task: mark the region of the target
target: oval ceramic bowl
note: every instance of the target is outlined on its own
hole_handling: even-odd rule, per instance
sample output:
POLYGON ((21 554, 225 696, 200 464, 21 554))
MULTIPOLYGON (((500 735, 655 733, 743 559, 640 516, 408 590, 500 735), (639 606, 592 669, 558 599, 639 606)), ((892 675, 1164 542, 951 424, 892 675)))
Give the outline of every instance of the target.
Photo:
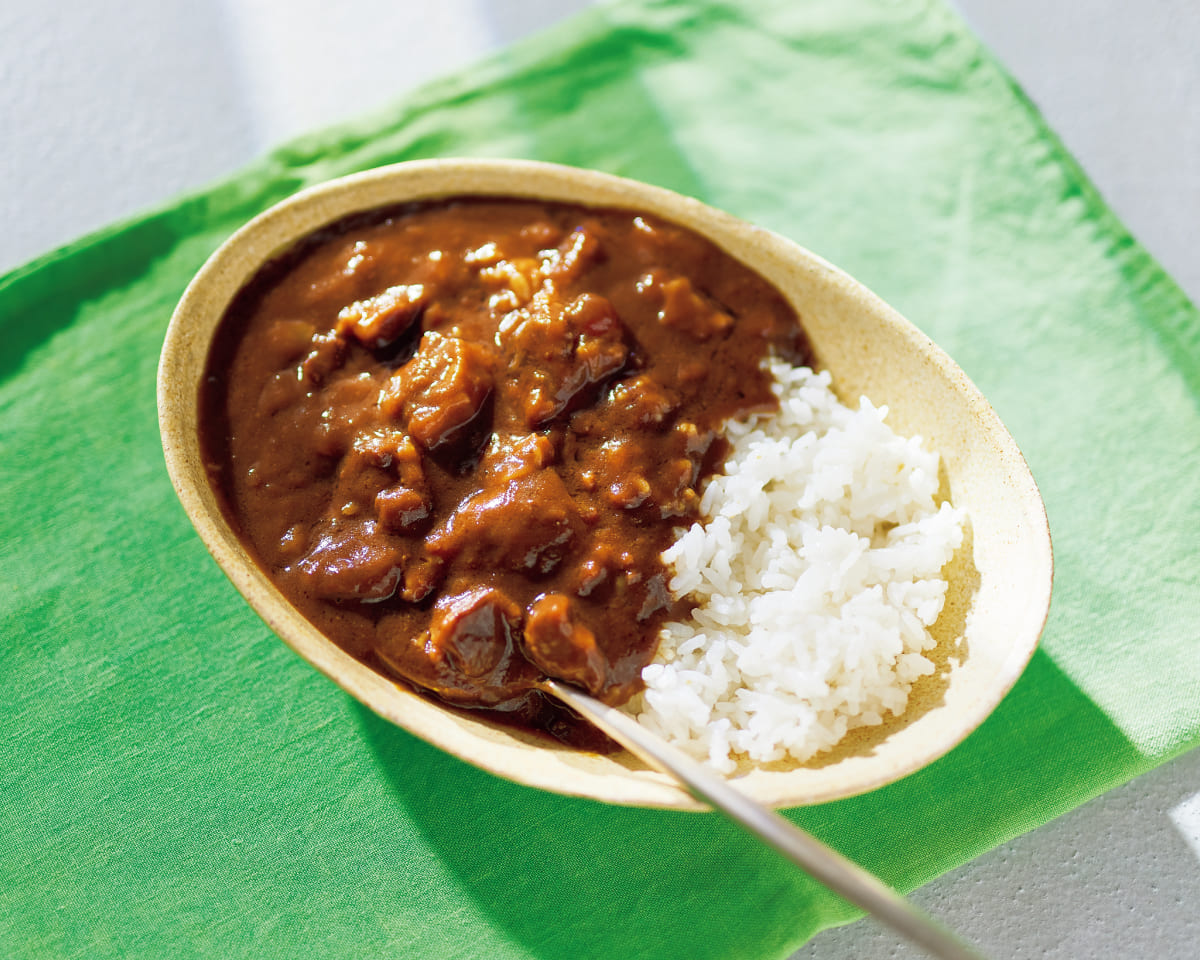
POLYGON ((183 506, 217 562, 272 629, 306 660, 383 717, 466 761, 512 780, 540 788, 622 804, 701 810, 701 806, 671 780, 624 753, 604 757, 557 746, 542 737, 441 707, 369 669, 340 650, 293 609, 243 549, 208 484, 197 437, 199 385, 214 332, 230 300, 263 264, 306 234, 348 214, 401 202, 457 195, 528 197, 649 212, 702 233, 780 288, 802 317, 819 366, 830 370, 837 394, 852 404, 862 394, 890 408, 889 422, 899 433, 920 435, 943 456, 943 490, 970 515, 968 537, 951 567, 948 600, 938 626, 937 674, 916 685, 906 714, 880 727, 856 731, 834 751, 800 767, 754 770, 737 778, 738 787, 765 804, 779 807, 809 804, 861 793, 903 777, 948 752, 989 714, 1017 679, 1034 651, 1048 611, 1052 576, 1051 548, 1043 504, 1021 453, 993 410, 959 368, 931 341, 855 280, 794 243, 672 192, 600 173, 539 163, 496 160, 436 160, 384 167, 305 190, 255 218, 218 249, 190 284, 170 321, 157 380, 160 423, 167 464, 183 506))

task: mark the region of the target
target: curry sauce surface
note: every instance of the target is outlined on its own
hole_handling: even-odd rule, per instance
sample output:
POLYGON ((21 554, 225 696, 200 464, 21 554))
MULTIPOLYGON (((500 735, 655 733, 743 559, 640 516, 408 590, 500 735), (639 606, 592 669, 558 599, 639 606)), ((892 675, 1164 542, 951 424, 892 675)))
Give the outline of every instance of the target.
POLYGON ((373 668, 461 707, 488 710, 575 742, 588 740, 579 724, 532 688, 547 674, 577 684, 610 704, 620 704, 640 689, 640 670, 652 659, 661 623, 687 614, 686 604, 671 599, 661 553, 697 515, 699 486, 723 459, 722 422, 776 406, 763 361, 769 352, 802 362, 807 351, 795 312, 770 284, 709 242, 682 228, 636 213, 539 202, 466 198, 358 214, 316 233, 264 268, 231 303, 215 340, 202 390, 202 442, 209 474, 229 519, 259 564, 307 619, 346 651, 373 668))

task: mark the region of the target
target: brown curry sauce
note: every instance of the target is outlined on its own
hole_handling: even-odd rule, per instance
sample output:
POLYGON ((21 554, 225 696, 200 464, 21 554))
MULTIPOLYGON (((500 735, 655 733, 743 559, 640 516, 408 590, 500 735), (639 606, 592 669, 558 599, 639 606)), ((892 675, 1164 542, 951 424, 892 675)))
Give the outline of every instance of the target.
POLYGON ((697 515, 699 487, 723 459, 722 422, 776 406, 762 362, 769 352, 803 363, 808 351, 796 314, 774 287, 714 245, 688 230, 637 213, 530 201, 463 198, 361 213, 318 231, 263 268, 231 303, 215 339, 202 389, 201 439, 208 471, 229 520, 261 567, 304 616, 344 650, 371 667, 460 707, 485 710, 571 742, 597 746, 585 727, 533 688, 547 674, 577 684, 608 703, 621 704, 641 688, 640 671, 654 656, 660 624, 688 613, 687 604, 671 600, 661 553, 697 515))

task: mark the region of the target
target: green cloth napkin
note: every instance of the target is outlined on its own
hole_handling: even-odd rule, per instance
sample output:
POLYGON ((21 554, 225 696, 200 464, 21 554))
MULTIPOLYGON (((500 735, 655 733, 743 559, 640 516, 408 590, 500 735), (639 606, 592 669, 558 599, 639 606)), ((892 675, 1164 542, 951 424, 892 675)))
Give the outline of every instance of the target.
POLYGON ((375 116, 292 143, 215 187, 82 240, 0 280, 0 670, 4 724, 0 739, 0 954, 6 957, 505 958, 782 958, 820 928, 852 919, 856 912, 717 816, 614 808, 510 785, 443 754, 370 714, 290 653, 257 619, 209 558, 177 503, 161 461, 154 406, 156 360, 171 307, 210 251, 246 219, 304 185, 387 162, 444 155, 517 155, 588 166, 667 185, 788 235, 861 278, 947 348, 991 400, 1023 449, 1044 494, 1056 543, 1057 591, 1042 647, 1019 684, 978 732, 932 767, 864 797, 790 812, 790 817, 902 889, 909 889, 1200 742, 1200 594, 1193 546, 1200 523, 1200 318, 1181 292, 1123 228, 1012 81, 953 15, 935 0, 663 1, 604 5, 375 116))

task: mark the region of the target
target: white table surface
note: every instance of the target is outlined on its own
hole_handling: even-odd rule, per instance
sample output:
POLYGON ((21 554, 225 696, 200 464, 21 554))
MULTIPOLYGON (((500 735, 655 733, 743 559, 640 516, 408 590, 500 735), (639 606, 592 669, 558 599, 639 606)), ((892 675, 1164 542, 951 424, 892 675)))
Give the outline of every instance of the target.
MULTIPOLYGON (((383 0, 99 0, 54 0, 40 4, 0 1, 0 273, 77 236, 230 173, 285 138, 387 103, 412 88, 587 5, 587 0, 446 0, 420 4, 383 0), (340 51, 338 69, 315 76, 309 67, 315 51, 340 51), (421 35, 396 56, 396 38, 415 35, 421 35)), ((1197 302, 1200 297, 1200 0, 955 0, 958 7, 1023 85, 1133 232, 1197 302)), ((999 959, 1034 958, 1197 960, 1200 951, 1200 751, 1194 751, 930 883, 914 897, 999 959)), ((795 958, 913 959, 920 955, 866 920, 817 936, 795 958)))

